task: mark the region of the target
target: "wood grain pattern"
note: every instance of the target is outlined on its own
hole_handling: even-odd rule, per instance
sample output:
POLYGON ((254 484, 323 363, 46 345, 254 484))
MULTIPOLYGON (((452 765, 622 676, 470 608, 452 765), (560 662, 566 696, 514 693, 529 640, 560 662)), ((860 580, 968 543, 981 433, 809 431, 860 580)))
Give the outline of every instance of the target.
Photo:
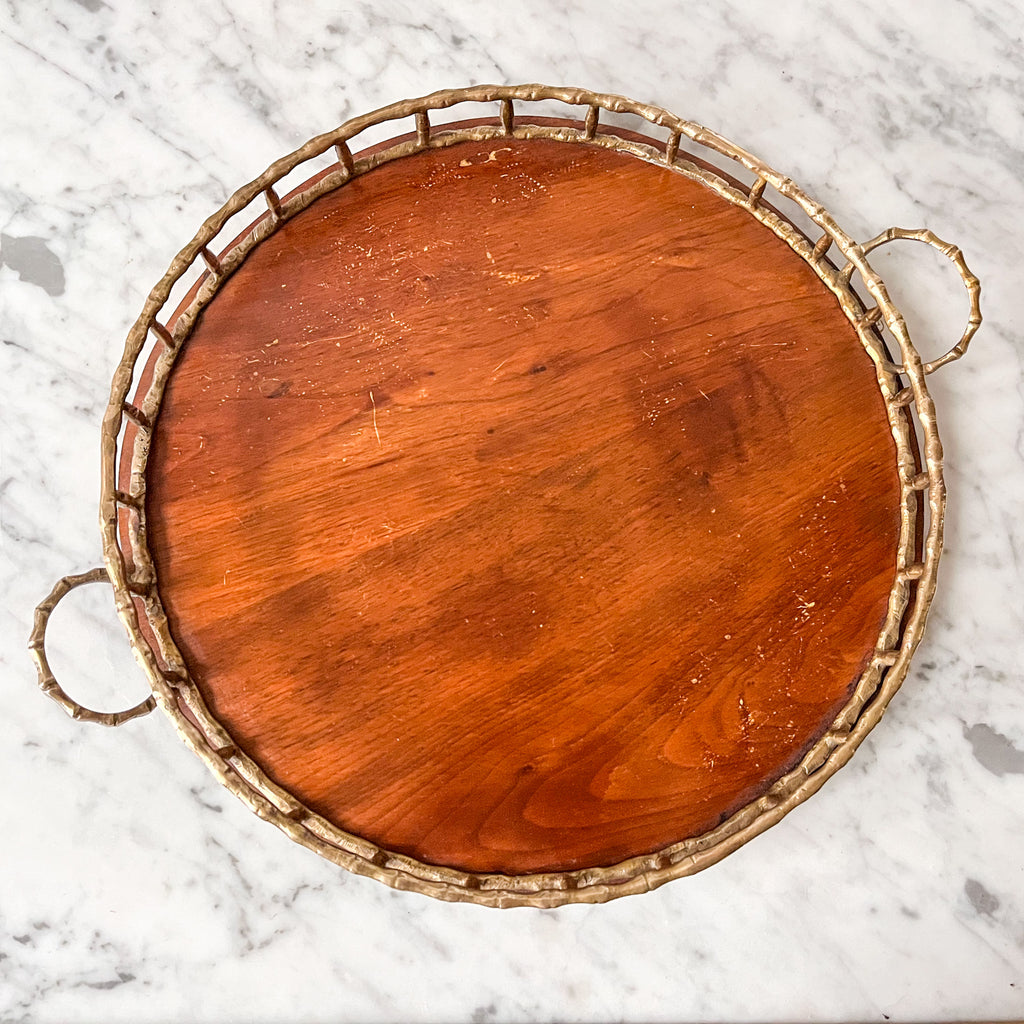
POLYGON ((749 215, 668 170, 591 147, 514 140, 459 145, 387 164, 316 203, 261 244, 206 311, 170 380, 148 467, 150 542, 172 627, 206 700, 237 741, 274 779, 339 826, 422 861, 475 871, 532 872, 612 863, 706 831, 790 769, 845 703, 881 629, 894 568, 900 505, 894 448, 872 366, 848 321, 810 268, 749 215))

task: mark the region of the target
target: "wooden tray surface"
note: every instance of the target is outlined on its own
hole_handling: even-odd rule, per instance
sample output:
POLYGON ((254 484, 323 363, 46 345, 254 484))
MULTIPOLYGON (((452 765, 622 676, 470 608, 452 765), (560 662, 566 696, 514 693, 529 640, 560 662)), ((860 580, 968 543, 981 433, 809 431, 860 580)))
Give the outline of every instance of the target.
POLYGON ((709 830, 793 768, 843 706, 876 645, 892 585, 901 514, 895 448, 872 362, 835 299, 801 257, 747 213, 682 175, 607 149, 511 138, 433 149, 383 165, 319 200, 260 243, 208 306, 170 376, 147 470, 148 537, 172 630, 209 708, 268 776, 340 828, 429 864, 508 875, 611 864, 709 830))

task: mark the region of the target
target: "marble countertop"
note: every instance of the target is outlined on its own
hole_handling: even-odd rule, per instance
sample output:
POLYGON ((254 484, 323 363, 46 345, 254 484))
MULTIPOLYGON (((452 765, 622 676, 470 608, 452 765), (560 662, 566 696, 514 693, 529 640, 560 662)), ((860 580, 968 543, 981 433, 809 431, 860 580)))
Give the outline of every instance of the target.
MULTIPOLYGON (((7 0, 0 8, 0 545, 0 771, 6 790, 0 845, 0 1019, 14 1021, 946 1020, 1024 1018, 1024 416, 1019 268, 1024 262, 1024 15, 1011 0, 933 0, 918 4, 609 3, 313 2, 131 4, 120 0, 7 0), (862 240, 890 225, 925 226, 961 245, 984 286, 985 323, 968 357, 930 378, 946 449, 950 501, 940 583, 926 638, 891 709, 846 768, 777 826, 703 874, 606 905, 502 912, 432 901, 347 874, 293 844, 222 790, 159 714, 112 732, 72 722, 38 693, 26 645, 32 609, 58 577, 101 561, 97 520, 99 423, 127 329, 174 253, 236 187, 316 133, 389 101, 447 86, 489 81, 570 84, 631 95, 712 127, 792 176, 862 240)), ((65 603, 52 620, 52 661, 61 678, 83 701, 117 708, 147 693, 105 588, 87 588, 65 603)), ((926 247, 903 244, 876 258, 925 355, 942 352, 960 332, 968 303, 954 271, 926 247)))

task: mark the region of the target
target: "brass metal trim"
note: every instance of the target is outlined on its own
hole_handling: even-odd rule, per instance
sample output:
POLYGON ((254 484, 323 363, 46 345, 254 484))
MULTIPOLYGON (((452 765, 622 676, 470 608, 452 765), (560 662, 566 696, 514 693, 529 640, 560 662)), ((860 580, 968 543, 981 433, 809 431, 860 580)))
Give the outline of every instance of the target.
MULTIPOLYGON (((968 292, 970 307, 967 326, 957 343, 941 356, 923 363, 923 371, 927 375, 965 355, 970 342, 982 323, 980 304, 981 287, 978 278, 969 270, 962 252, 958 247, 941 239, 928 229, 909 229, 890 227, 860 247, 865 255, 885 244, 894 240, 909 240, 923 242, 938 250, 954 264, 968 292)), ((897 374, 905 372, 902 365, 893 365, 892 372, 897 374)))
POLYGON ((119 726, 130 720, 148 714, 156 707, 156 699, 152 694, 128 710, 116 712, 99 712, 89 709, 69 696, 57 681, 49 665, 45 651, 45 635, 50 616, 62 599, 75 588, 91 583, 110 582, 107 569, 99 567, 80 574, 63 577, 56 583, 48 596, 35 608, 34 627, 29 640, 29 646, 37 667, 38 682, 41 690, 52 699, 73 719, 113 727, 119 726))

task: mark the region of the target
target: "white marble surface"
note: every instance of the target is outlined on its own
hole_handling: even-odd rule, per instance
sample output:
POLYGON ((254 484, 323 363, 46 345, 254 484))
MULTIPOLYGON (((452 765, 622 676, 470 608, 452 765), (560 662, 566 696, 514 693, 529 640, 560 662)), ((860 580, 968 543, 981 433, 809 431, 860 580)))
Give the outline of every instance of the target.
MULTIPOLYGON (((5 0, 0 4, 0 390, 0 779, 0 1020, 23 1021, 931 1020, 1024 1017, 1024 454, 1020 278, 1024 229, 1024 16, 1013 0, 939 0, 910 4, 580 2, 320 2, 5 0), (32 608, 58 576, 97 564, 98 426, 127 328, 173 253, 232 190, 313 134, 390 100, 472 81, 540 81, 624 92, 712 126, 790 174, 862 239, 891 224, 928 227, 961 245, 984 284, 986 322, 968 359, 932 378, 948 455, 948 542, 930 630, 903 691, 851 764, 781 824, 704 874, 601 907, 497 912, 399 893, 331 867, 258 820, 217 785, 159 714, 115 732, 73 723, 39 695, 25 646, 32 608)), ((53 618, 53 663, 74 693, 112 708, 146 693, 104 589, 90 587, 53 618)), ((877 258, 926 353, 938 353, 958 331, 967 305, 954 273, 923 247, 905 245, 877 258)))

